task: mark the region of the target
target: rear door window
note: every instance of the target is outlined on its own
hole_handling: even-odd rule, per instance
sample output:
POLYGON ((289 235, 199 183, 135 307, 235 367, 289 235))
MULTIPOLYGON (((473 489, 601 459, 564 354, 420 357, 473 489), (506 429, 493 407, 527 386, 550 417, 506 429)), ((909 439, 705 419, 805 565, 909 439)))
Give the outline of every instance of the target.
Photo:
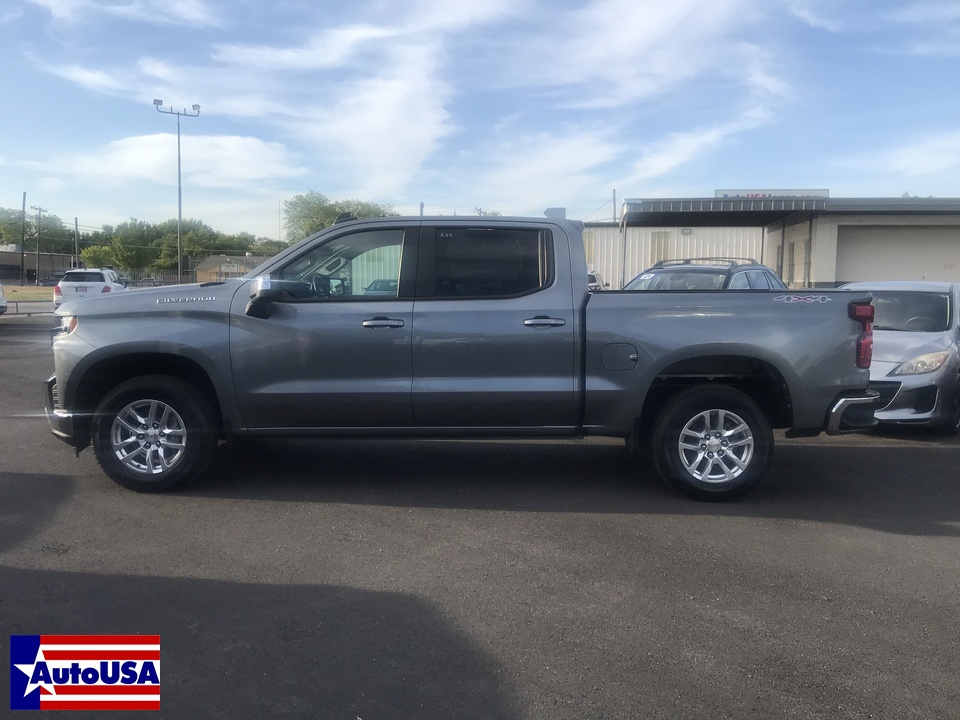
POLYGON ((519 228, 470 228, 456 227, 431 229, 424 234, 423 242, 434 245, 422 252, 417 291, 418 297, 457 298, 498 297, 514 297, 537 291, 553 283, 552 236, 548 230, 519 228))

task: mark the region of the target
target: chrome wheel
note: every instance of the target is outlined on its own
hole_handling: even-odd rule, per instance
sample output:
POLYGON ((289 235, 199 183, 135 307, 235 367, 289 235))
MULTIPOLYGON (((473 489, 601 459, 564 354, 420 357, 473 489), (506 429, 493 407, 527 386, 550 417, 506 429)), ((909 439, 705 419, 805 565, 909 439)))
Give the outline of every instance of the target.
POLYGON ((707 483, 726 483, 740 476, 749 466, 754 455, 755 439, 748 424, 736 413, 722 409, 709 409, 697 414, 684 425, 679 436, 678 449, 681 462, 686 471, 696 480, 707 483))
POLYGON ((158 400, 144 399, 129 403, 115 414, 111 428, 110 439, 113 453, 118 461, 128 469, 140 474, 155 476, 171 471, 180 461, 186 452, 186 430, 183 418, 169 405, 158 400))

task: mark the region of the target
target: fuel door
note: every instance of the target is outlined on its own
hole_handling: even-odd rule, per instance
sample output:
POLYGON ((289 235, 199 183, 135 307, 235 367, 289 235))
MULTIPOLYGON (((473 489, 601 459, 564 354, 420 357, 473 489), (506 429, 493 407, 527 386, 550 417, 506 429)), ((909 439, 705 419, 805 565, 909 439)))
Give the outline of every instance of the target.
POLYGON ((611 372, 625 372, 633 370, 637 367, 638 359, 638 351, 636 347, 630 344, 622 343, 606 344, 602 349, 601 354, 601 362, 604 369, 611 372))

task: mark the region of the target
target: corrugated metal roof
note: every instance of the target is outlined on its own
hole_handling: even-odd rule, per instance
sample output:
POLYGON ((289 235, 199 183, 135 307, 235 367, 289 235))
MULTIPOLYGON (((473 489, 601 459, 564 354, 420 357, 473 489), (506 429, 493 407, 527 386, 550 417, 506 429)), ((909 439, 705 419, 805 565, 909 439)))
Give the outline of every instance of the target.
POLYGON ((621 224, 629 226, 735 226, 752 227, 772 225, 796 216, 805 217, 828 214, 960 214, 960 199, 928 198, 785 198, 698 198, 676 199, 626 199, 622 205, 621 224))

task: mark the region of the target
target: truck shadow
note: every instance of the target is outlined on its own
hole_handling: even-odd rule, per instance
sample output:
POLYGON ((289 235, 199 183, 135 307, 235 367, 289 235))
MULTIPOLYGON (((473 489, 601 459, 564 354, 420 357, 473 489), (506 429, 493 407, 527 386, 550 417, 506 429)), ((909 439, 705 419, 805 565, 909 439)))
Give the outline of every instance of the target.
POLYGON ((240 453, 222 445, 215 472, 181 492, 192 495, 307 502, 539 512, 636 513, 806 519, 868 527, 897 534, 960 536, 960 483, 955 469, 960 463, 960 445, 886 445, 876 441, 861 445, 829 443, 779 444, 769 476, 748 496, 732 503, 699 503, 680 496, 658 478, 648 458, 629 455, 616 441, 499 441, 351 440, 276 440, 249 442, 240 453))
MULTIPOLYGON (((0 587, 15 589, 15 596, 30 601, 4 604, 4 632, 10 634, 159 634, 161 638, 162 715, 171 718, 377 718, 405 717, 444 720, 456 717, 520 718, 516 694, 492 657, 454 626, 434 604, 406 594, 324 585, 276 585, 171 577, 128 576, 28 570, 0 567, 0 587)), ((0 673, 10 678, 9 653, 0 654, 0 673)), ((78 713, 77 717, 102 717, 102 713, 78 713)))

